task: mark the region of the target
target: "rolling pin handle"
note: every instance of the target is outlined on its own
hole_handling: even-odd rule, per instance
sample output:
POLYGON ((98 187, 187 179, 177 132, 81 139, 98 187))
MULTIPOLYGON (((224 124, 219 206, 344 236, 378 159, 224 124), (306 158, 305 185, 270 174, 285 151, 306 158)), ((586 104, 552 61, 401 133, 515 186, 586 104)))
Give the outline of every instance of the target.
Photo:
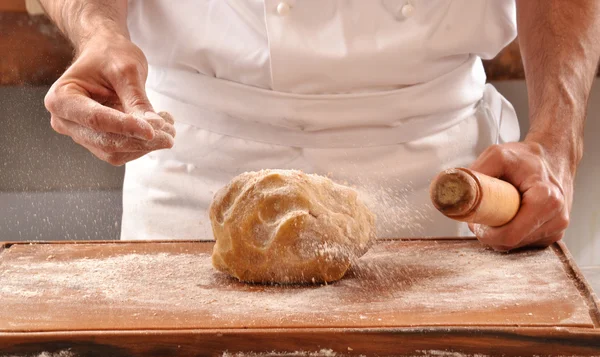
POLYGON ((433 204, 439 211, 448 217, 460 221, 481 224, 495 227, 504 225, 513 219, 520 207, 520 195, 517 189, 508 182, 464 168, 453 168, 441 172, 435 177, 430 186, 430 197, 433 204))

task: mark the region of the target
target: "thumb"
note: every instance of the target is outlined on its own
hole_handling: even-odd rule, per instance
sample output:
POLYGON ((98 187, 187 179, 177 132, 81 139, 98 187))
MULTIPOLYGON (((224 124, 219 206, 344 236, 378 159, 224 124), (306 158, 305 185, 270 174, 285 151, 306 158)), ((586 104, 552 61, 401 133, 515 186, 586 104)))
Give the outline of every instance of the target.
POLYGON ((123 71, 120 77, 113 86, 113 87, 122 104, 124 112, 145 119, 155 129, 160 129, 166 124, 165 120, 155 112, 146 94, 145 88, 145 78, 136 67, 134 70, 123 71))

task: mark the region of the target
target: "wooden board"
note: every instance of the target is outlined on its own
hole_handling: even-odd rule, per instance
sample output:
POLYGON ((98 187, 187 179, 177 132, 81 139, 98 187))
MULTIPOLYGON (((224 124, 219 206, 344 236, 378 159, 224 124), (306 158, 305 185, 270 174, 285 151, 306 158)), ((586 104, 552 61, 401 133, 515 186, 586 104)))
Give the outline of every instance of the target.
POLYGON ((432 240, 382 241, 371 250, 341 282, 320 286, 264 286, 242 284, 213 270, 210 263, 211 242, 96 242, 28 244, 8 244, 0 254, 0 356, 25 356, 47 352, 80 355, 119 355, 194 356, 200 355, 231 356, 261 355, 272 350, 279 355, 404 355, 503 355, 546 355, 600 355, 600 314, 596 298, 580 275, 562 244, 543 250, 527 250, 505 255, 483 248, 476 240, 432 240))

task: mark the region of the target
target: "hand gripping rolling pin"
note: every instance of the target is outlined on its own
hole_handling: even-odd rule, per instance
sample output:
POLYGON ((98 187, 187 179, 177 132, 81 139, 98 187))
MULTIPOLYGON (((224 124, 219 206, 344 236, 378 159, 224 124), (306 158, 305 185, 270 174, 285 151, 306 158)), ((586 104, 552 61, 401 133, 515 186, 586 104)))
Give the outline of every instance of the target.
POLYGON ((441 172, 435 177, 430 186, 430 197, 433 204, 439 211, 448 217, 460 221, 481 224, 494 227, 501 226, 509 222, 516 214, 520 206, 520 194, 514 186, 507 182, 464 168, 453 168, 441 172))

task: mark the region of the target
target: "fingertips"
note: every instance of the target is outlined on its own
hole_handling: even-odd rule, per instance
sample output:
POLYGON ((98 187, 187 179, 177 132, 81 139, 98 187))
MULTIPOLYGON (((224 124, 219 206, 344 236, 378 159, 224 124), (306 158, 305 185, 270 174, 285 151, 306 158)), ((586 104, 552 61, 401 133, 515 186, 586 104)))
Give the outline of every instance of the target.
POLYGON ((158 113, 159 116, 163 118, 166 122, 172 125, 174 125, 174 120, 171 114, 167 112, 163 111, 162 111, 158 113))
POLYGON ((150 123, 143 119, 139 118, 135 116, 130 115, 123 121, 123 129, 122 133, 128 136, 143 140, 152 140, 155 136, 155 132, 154 128, 150 123))
POLYGON ((173 137, 173 139, 176 135, 176 131, 174 125, 170 124, 171 123, 166 123, 161 129, 161 131, 163 131, 167 133, 173 137))
POLYGON ((147 140, 151 140, 154 136, 154 130, 150 124, 143 119, 105 106, 83 95, 64 95, 60 96, 59 104, 54 102, 58 101, 50 95, 49 103, 48 107, 52 115, 69 122, 86 127, 94 131, 112 133, 147 140))
POLYGON ((159 130, 165 125, 166 121, 158 114, 150 111, 146 111, 143 116, 146 121, 156 130, 159 130))
POLYGON ((523 239, 523 236, 515 232, 513 227, 510 227, 510 222, 509 224, 501 227, 494 227, 478 224, 473 224, 473 231, 478 240, 483 244, 490 247, 495 250, 504 252, 515 248, 519 246, 523 239))
POLYGON ((148 146, 149 149, 153 150, 168 149, 173 147, 174 145, 174 139, 172 135, 166 132, 162 131, 158 131, 154 140, 151 141, 148 146))

